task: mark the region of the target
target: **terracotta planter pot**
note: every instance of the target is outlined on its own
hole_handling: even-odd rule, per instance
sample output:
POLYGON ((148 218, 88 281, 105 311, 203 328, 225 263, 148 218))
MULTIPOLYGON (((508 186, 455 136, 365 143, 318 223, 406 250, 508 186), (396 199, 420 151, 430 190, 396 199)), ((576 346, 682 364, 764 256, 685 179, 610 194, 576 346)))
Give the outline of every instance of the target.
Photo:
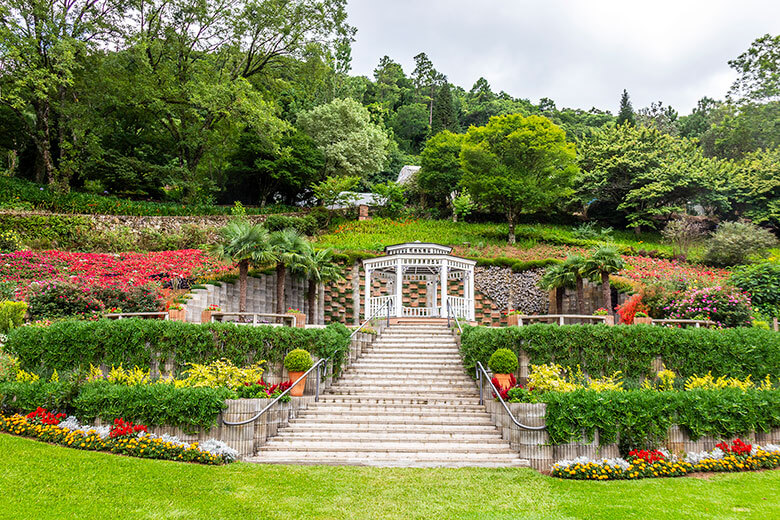
POLYGON ((174 321, 179 321, 183 322, 186 321, 186 309, 169 309, 168 314, 169 320, 174 321))
POLYGON ((634 317, 633 322, 634 325, 643 324, 652 325, 652 318, 650 317, 634 317))
POLYGON ((511 385, 511 374, 495 374, 495 378, 499 381, 498 382, 501 389, 509 389, 511 385))
POLYGON ((295 321, 296 325, 294 325, 298 328, 305 328, 306 324, 306 318, 307 318, 306 314, 302 313, 287 313, 294 316, 295 316, 295 321))
POLYGON ((205 310, 201 312, 201 323, 207 323, 211 322, 212 311, 206 310, 205 310))
MULTIPOLYGON (((289 395, 296 397, 301 397, 303 394, 305 388, 306 378, 305 378, 297 384, 291 388, 289 395)), ((289 377, 291 382, 294 382, 305 373, 303 372, 289 372, 289 377)))
POLYGON ((513 315, 507 315, 507 320, 508 326, 518 326, 519 324, 519 315, 515 314, 511 314, 513 315))
POLYGON ((615 317, 610 315, 604 317, 607 319, 605 320, 604 324, 610 326, 614 326, 615 324, 615 317))

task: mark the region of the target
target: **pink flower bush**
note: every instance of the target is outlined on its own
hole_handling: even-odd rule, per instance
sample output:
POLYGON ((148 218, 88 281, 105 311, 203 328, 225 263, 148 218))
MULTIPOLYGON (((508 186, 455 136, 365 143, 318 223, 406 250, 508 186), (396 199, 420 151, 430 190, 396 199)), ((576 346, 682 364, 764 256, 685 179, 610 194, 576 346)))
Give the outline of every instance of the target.
POLYGON ((637 256, 624 256, 626 267, 618 274, 638 282, 656 281, 680 283, 690 287, 705 287, 722 284, 731 274, 728 270, 695 265, 675 260, 670 260, 637 256))

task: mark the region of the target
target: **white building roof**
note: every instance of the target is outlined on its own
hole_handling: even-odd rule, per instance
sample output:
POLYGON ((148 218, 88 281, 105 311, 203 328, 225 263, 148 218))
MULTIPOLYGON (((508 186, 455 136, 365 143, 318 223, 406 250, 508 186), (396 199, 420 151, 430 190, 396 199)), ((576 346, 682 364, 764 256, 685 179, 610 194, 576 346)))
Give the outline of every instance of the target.
POLYGON ((401 185, 405 184, 411 180, 411 179, 421 168, 420 166, 410 165, 405 165, 400 171, 396 182, 401 185))

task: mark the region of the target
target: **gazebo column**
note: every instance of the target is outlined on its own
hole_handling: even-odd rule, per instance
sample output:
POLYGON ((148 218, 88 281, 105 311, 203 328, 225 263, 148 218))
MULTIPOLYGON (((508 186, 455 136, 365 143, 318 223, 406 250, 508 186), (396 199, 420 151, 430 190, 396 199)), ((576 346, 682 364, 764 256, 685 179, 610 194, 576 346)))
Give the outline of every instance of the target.
POLYGON ((365 293, 364 318, 365 320, 370 319, 372 310, 370 302, 371 296, 371 275, 372 271, 366 267, 365 272, 365 293))
POLYGON ((448 264, 446 260, 443 260, 440 274, 441 278, 441 302, 440 317, 447 317, 447 310, 448 270, 448 264))
POLYGON ((403 262, 401 258, 399 258, 396 263, 395 296, 395 317, 402 317, 402 306, 403 274, 402 270, 403 268, 403 262))

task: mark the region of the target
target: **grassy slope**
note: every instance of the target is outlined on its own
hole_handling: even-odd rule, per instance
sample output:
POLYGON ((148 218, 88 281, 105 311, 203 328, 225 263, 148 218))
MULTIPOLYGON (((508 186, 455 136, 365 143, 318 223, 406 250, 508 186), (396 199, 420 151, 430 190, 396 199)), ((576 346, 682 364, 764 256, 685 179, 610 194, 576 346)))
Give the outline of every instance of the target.
POLYGON ((527 518, 661 519, 780 518, 780 471, 717 475, 707 480, 687 478, 616 482, 590 482, 564 481, 542 476, 531 470, 346 468, 340 467, 261 466, 240 463, 220 468, 136 459, 91 452, 82 452, 0 434, 0 518, 120 518, 145 519, 168 518, 260 518, 264 519, 329 518, 459 518, 504 519, 527 518))

